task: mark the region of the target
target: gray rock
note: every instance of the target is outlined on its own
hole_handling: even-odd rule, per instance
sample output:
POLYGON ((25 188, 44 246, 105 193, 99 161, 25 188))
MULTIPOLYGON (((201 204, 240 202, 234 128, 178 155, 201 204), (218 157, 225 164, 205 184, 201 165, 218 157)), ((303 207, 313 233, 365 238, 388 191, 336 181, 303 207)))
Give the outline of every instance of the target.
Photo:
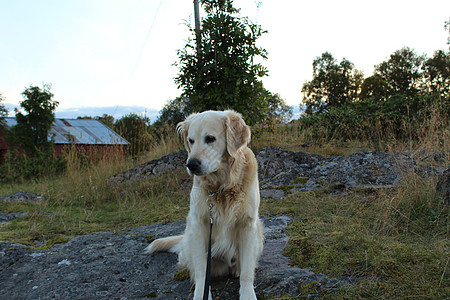
POLYGON ((0 212, 0 223, 8 222, 16 218, 24 217, 28 215, 30 213, 26 212, 8 213, 6 213, 0 212))
MULTIPOLYGON (((17 192, 15 193, 0 197, 0 202, 15 202, 34 203, 34 204, 48 201, 44 198, 34 193, 26 192, 17 192)), ((8 213, 0 212, 0 223, 5 223, 17 218, 25 217, 31 213, 27 212, 20 212, 8 213)), ((37 212, 39 213, 48 215, 50 212, 37 212)))
POLYGON ((17 192, 15 193, 0 197, 0 201, 20 202, 33 203, 42 202, 46 202, 46 199, 34 193, 26 192, 17 192))
POLYGON ((182 151, 169 154, 160 158, 161 159, 155 159, 128 170, 113 177, 108 180, 111 183, 117 182, 132 181, 144 180, 150 178, 154 176, 160 175, 173 170, 177 168, 181 168, 185 165, 187 158, 187 151, 182 151))
POLYGON ((358 153, 347 156, 324 157, 319 155, 285 150, 278 147, 269 146, 262 149, 257 153, 257 159, 259 166, 260 188, 270 190, 281 186, 288 187, 292 193, 313 190, 319 187, 333 187, 334 191, 338 193, 352 187, 380 187, 393 186, 400 183, 404 174, 414 167, 415 163, 410 157, 400 153, 366 152, 358 153))
POLYGON ((442 198, 442 203, 445 205, 450 205, 450 168, 447 168, 439 177, 435 190, 437 195, 442 198))
MULTIPOLYGON (((159 299, 192 299, 191 285, 189 280, 176 281, 173 276, 178 272, 176 255, 171 253, 158 253, 151 256, 142 253, 150 237, 158 238, 183 232, 185 222, 167 224, 155 224, 135 228, 129 231, 118 233, 104 232, 75 237, 65 244, 56 245, 47 250, 34 250, 19 244, 7 243, 0 243, 0 287, 3 299, 122 299, 138 299, 148 297, 159 299)), ((256 292, 262 297, 278 296, 287 293, 297 296, 303 284, 318 281, 321 286, 332 288, 360 280, 352 278, 329 278, 322 274, 316 274, 311 270, 298 268, 290 264, 290 259, 283 255, 283 250, 288 242, 286 227, 291 220, 287 215, 277 217, 266 217, 264 221, 266 230, 264 251, 256 271, 256 292)), ((231 278, 215 279, 212 284, 213 295, 225 299, 237 299, 239 287, 239 279, 231 278)))

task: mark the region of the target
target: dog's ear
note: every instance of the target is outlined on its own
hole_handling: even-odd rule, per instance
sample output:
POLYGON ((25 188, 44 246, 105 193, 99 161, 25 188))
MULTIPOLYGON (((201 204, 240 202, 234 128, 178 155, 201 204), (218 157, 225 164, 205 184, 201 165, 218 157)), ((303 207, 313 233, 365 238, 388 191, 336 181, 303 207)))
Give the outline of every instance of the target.
POLYGON ((197 114, 191 114, 183 121, 177 124, 177 125, 176 129, 178 133, 183 139, 186 150, 190 153, 191 150, 188 142, 187 139, 188 132, 190 124, 192 120, 197 114))
POLYGON ((227 144, 227 151, 231 157, 235 157, 238 152, 250 142, 251 134, 249 127, 245 123, 240 114, 233 111, 227 111, 227 115, 225 119, 226 138, 227 144))

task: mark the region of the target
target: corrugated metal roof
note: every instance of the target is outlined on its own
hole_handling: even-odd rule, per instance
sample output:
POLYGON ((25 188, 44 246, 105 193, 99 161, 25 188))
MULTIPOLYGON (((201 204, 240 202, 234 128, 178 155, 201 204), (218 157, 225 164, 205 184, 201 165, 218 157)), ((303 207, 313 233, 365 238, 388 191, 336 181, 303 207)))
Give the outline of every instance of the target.
MULTIPOLYGON (((55 119, 52 125, 52 128, 49 133, 49 140, 52 138, 55 144, 71 144, 69 143, 82 144, 109 145, 125 145, 129 144, 126 140, 119 135, 104 124, 97 120, 91 119, 55 119)), ((11 128, 17 124, 16 118, 8 117, 5 120, 7 127, 11 128)))

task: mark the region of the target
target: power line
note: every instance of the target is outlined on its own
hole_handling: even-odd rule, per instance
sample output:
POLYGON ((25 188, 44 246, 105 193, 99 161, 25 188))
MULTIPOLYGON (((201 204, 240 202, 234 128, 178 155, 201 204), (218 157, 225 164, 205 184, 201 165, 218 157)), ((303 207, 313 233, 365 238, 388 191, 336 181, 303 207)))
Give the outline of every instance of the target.
MULTIPOLYGON (((120 101, 121 103, 125 92, 125 91, 128 87, 134 75, 141 58, 146 46, 148 40, 151 33, 161 6, 162 2, 162 0, 160 0, 158 7, 154 16, 151 24, 147 33, 147 35, 144 42, 142 46, 139 54, 131 74, 129 78, 125 89, 122 93, 121 98, 120 96, 120 101)), ((113 113, 113 116, 115 113, 119 105, 117 105, 113 113)))
POLYGON ((139 55, 137 60, 130 78, 131 80, 131 78, 134 74, 140 61, 142 55, 148 40, 150 35, 156 19, 162 3, 162 0, 160 0, 160 2, 154 17, 148 32, 146 38, 142 47, 139 55))

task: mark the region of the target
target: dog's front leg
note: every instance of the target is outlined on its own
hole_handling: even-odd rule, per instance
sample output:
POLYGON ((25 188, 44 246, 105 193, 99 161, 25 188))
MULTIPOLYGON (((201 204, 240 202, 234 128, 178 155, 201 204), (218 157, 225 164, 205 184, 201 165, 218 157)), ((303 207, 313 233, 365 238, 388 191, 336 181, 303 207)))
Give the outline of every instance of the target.
POLYGON ((257 300, 253 285, 254 281, 254 274, 257 263, 260 253, 260 245, 262 242, 259 237, 258 230, 258 225, 256 220, 246 226, 242 231, 240 237, 240 243, 239 248, 240 258, 239 256, 240 264, 240 288, 239 292, 240 296, 240 300, 257 300))
MULTIPOLYGON (((196 176, 194 176, 194 185, 190 195, 190 209, 186 221, 186 229, 183 238, 184 243, 182 247, 182 252, 179 258, 181 264, 187 266, 189 270, 191 278, 195 285, 194 296, 193 300, 202 300, 203 298, 206 271, 207 257, 207 249, 209 233, 209 223, 206 221, 209 220, 209 211, 207 203, 207 199, 208 195, 206 191, 195 187, 198 185, 196 176)), ((209 299, 212 299, 210 291, 209 293, 209 299)))
MULTIPOLYGON (((192 244, 191 246, 193 250, 192 255, 192 267, 194 271, 194 281, 195 285, 194 296, 193 300, 202 300, 204 292, 205 284, 206 271, 207 259, 207 252, 206 241, 202 240, 192 240, 192 244)), ((209 300, 213 299, 212 298, 210 290, 209 291, 209 300)), ((205 235, 201 234, 202 238, 205 235)))

